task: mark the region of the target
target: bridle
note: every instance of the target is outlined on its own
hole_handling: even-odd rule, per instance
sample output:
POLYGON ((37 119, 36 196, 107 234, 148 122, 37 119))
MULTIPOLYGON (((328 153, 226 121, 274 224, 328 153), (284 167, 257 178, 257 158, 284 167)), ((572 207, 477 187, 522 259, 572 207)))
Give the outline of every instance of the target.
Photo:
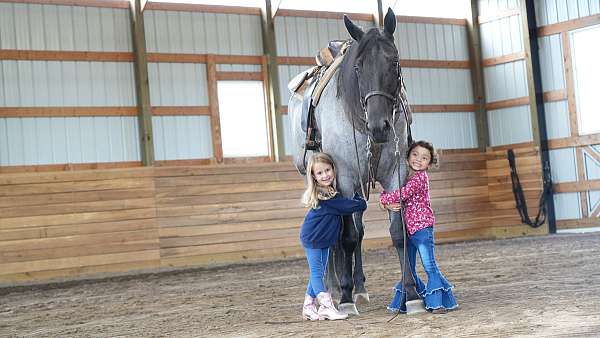
MULTIPOLYGON (((396 130, 396 115, 401 105, 404 113, 407 129, 407 139, 409 146, 412 142, 412 137, 408 114, 409 109, 407 100, 401 98, 404 83, 400 65, 398 60, 396 60, 397 78, 398 86, 394 94, 379 90, 374 90, 370 91, 363 96, 360 81, 360 68, 357 63, 353 67, 356 74, 359 97, 364 116, 365 124, 365 130, 367 130, 368 113, 367 108, 367 102, 369 98, 376 96, 383 96, 392 102, 392 114, 391 127, 394 134, 395 152, 398 168, 401 161, 400 144, 400 139, 396 130)), ((356 131, 353 114, 351 113, 357 162, 359 169, 358 173, 362 192, 364 197, 368 200, 369 196, 369 183, 375 183, 372 180, 375 174, 373 171, 371 163, 372 153, 371 149, 372 145, 371 137, 367 134, 367 141, 366 146, 368 173, 367 191, 364 188, 362 177, 360 170, 360 162, 356 137, 356 131)), ((401 181, 399 167, 398 169, 399 181, 401 181)))

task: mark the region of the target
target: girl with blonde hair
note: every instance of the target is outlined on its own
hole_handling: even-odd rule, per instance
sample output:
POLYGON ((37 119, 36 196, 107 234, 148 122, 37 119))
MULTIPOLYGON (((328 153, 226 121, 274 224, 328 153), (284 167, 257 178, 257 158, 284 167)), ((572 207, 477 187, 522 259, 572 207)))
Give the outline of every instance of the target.
POLYGON ((336 175, 334 162, 330 155, 323 153, 316 153, 309 158, 306 175, 307 183, 307 188, 302 198, 302 203, 309 209, 301 227, 300 239, 306 255, 309 267, 309 278, 303 308, 302 315, 305 320, 334 320, 347 318, 347 314, 340 313, 334 306, 331 297, 325 286, 324 279, 329 253, 329 248, 336 244, 341 230, 342 216, 365 210, 367 206, 366 201, 356 193, 352 199, 344 198, 336 189, 336 175))

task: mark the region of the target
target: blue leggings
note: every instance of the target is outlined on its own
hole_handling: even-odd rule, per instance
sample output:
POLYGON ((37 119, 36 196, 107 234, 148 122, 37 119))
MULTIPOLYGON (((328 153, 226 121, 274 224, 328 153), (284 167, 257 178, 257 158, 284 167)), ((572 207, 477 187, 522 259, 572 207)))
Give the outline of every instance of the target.
POLYGON ((313 249, 304 247, 304 249, 307 259, 309 267, 309 279, 306 294, 314 298, 320 293, 327 291, 324 281, 324 277, 327 266, 329 252, 329 248, 325 248, 313 249))

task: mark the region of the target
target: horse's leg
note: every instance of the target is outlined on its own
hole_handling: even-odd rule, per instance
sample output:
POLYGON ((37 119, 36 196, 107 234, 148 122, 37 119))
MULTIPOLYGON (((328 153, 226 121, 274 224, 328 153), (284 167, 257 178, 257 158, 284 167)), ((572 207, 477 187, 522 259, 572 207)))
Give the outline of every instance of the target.
POLYGON ((352 294, 354 286, 354 283, 352 275, 353 269, 353 255, 356 249, 357 245, 358 234, 351 216, 343 216, 343 226, 341 242, 341 247, 343 251, 343 261, 340 279, 341 296, 339 310, 345 313, 358 315, 359 314, 353 301, 352 294))
POLYGON ((358 212, 353 214, 356 227, 358 231, 357 236, 357 244, 354 253, 354 292, 353 301, 356 303, 358 299, 362 299, 369 303, 369 296, 365 286, 366 277, 365 277, 363 269, 362 254, 362 242, 364 235, 364 224, 362 221, 363 212, 358 212))
POLYGON ((330 254, 328 260, 326 275, 326 284, 327 288, 332 295, 332 299, 339 299, 340 295, 339 271, 339 267, 341 267, 343 262, 343 251, 339 242, 335 246, 330 247, 330 254), (338 267, 336 270, 336 266, 338 267))

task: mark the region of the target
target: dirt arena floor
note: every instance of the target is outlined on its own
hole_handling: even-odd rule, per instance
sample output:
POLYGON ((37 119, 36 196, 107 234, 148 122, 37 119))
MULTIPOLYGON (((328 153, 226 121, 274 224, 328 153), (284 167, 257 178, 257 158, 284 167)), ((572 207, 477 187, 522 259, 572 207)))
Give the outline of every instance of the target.
POLYGON ((340 336, 393 337, 406 336, 475 337, 555 336, 559 337, 600 337, 600 233, 565 234, 532 238, 437 245, 437 257, 442 270, 455 286, 455 295, 461 305, 458 310, 442 315, 425 314, 401 315, 389 322, 392 317, 385 309, 391 295, 391 288, 399 276, 397 257, 388 249, 366 252, 365 267, 371 300, 370 304, 359 304, 360 316, 337 322, 302 322, 300 315, 307 274, 306 261, 298 259, 286 261, 195 270, 42 286, 0 289, 0 337, 313 337, 340 336))

